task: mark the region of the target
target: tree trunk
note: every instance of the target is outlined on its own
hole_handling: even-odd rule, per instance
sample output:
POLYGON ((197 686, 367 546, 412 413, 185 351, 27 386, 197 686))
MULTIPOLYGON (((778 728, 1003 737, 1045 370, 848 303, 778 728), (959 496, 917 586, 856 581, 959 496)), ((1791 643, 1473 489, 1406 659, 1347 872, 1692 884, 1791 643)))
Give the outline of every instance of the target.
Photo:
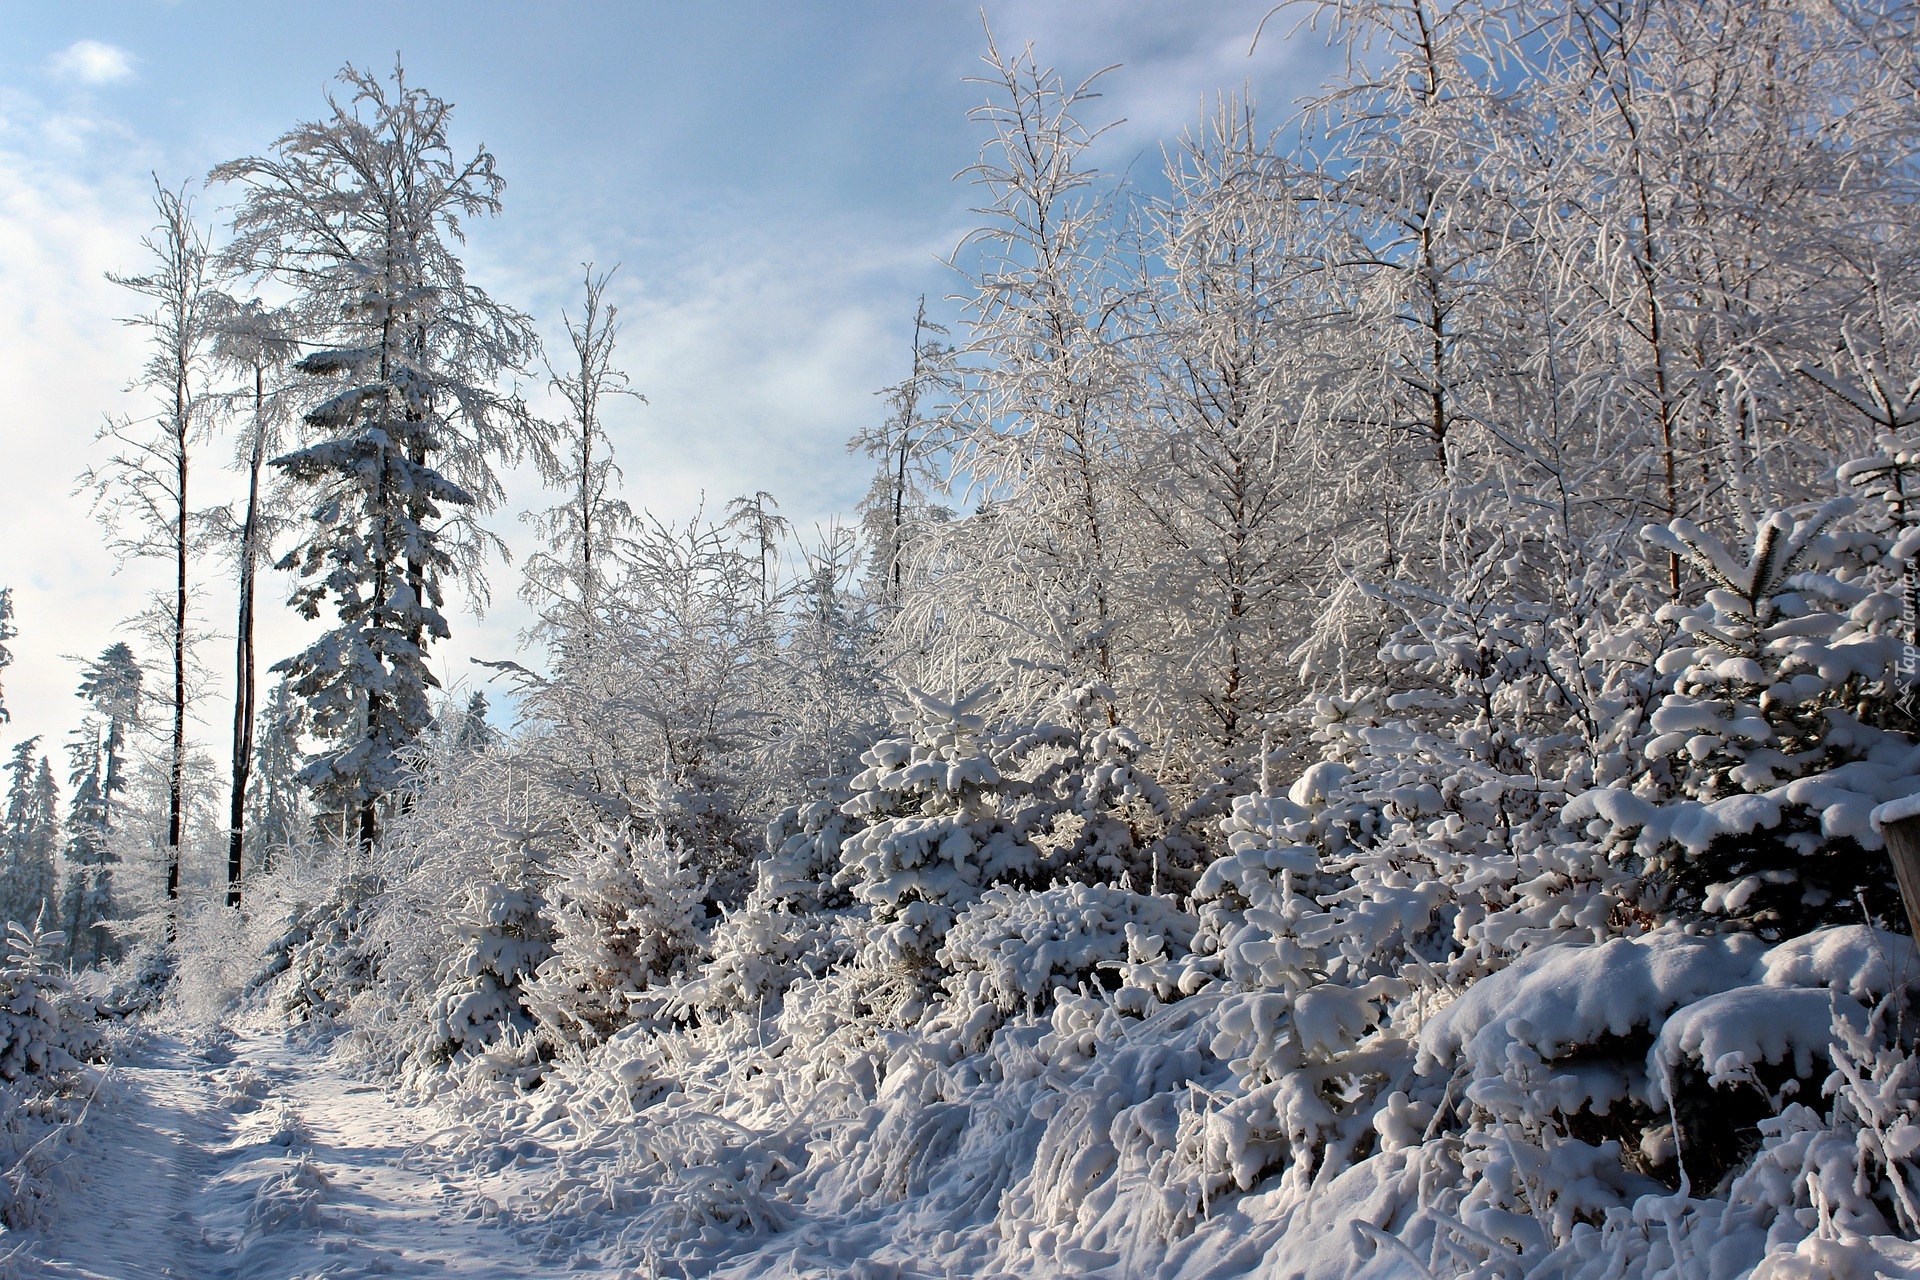
POLYGON ((173 643, 173 719, 170 767, 167 892, 169 902, 178 900, 183 826, 186 684, 185 654, 186 650, 188 595, 189 510, 188 501, 188 409, 184 368, 176 388, 175 419, 177 458, 176 586, 173 643))
POLYGON ((1889 857, 1895 871, 1912 935, 1916 940, 1920 940, 1920 814, 1878 825, 1885 840, 1889 857))
POLYGON ((227 906, 241 906, 246 796, 251 766, 257 697, 254 646, 254 601, 259 477, 264 458, 265 430, 263 419, 263 368, 255 366, 255 436, 251 455, 247 507, 242 530, 236 653, 236 698, 233 741, 227 886, 227 906))

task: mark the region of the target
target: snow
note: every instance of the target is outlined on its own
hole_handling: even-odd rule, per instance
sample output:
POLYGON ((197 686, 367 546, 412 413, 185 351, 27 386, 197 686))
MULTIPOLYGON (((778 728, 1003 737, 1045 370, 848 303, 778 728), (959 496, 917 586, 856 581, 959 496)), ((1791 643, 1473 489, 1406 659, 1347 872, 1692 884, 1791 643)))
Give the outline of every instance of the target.
MULTIPOLYGON (((1271 144, 1235 102, 1173 152, 1159 199, 1136 206, 1082 164, 1100 128, 1031 56, 990 53, 976 227, 963 241, 965 334, 916 344, 863 510, 870 534, 795 548, 764 493, 681 527, 625 510, 590 406, 595 328, 575 328, 581 477, 528 581, 549 675, 516 665, 522 725, 473 738, 428 703, 425 637, 444 638, 442 546, 424 507, 396 525, 419 581, 377 580, 397 482, 431 505, 469 501, 424 461, 453 457, 483 507, 497 500, 478 386, 519 357, 525 318, 487 303, 471 351, 430 336, 441 299, 415 307, 417 361, 369 391, 301 400, 319 431, 281 469, 328 488, 302 538, 300 608, 339 604, 340 624, 285 664, 300 711, 275 730, 326 748, 302 773, 342 826, 330 850, 305 835, 234 911, 204 875, 179 899, 142 884, 161 787, 101 800, 66 870, 119 868, 127 961, 71 974, 53 935, 11 925, 0 995, 0 1278, 352 1275, 1197 1280, 1547 1276, 1613 1280, 1876 1275, 1910 1271, 1920 1230, 1920 1070, 1912 1014, 1920 957, 1874 922, 1899 909, 1879 828, 1920 812, 1920 754, 1901 664, 1914 513, 1913 394, 1888 381, 1920 348, 1905 143, 1920 125, 1901 76, 1909 17, 1799 0, 1754 9, 1752 39, 1726 40, 1721 11, 1665 0, 1637 9, 1632 41, 1563 39, 1564 6, 1447 6, 1410 42, 1390 5, 1334 5, 1332 31, 1368 64, 1271 144), (1714 300, 1699 267, 1760 232, 1745 323, 1693 306, 1644 347, 1619 267, 1658 297, 1714 300), (1675 441, 1642 430, 1665 353, 1686 396, 1686 457, 1690 515, 1633 535, 1665 470, 1674 518, 1675 441), (1725 165, 1684 125, 1710 83, 1725 165), (936 458, 981 499, 936 517, 936 458), (1426 388, 1432 439, 1400 438, 1426 388), (1621 121, 1620 75, 1652 109, 1621 121), (421 414, 367 416, 397 393, 421 414)), ((33 740, 15 749, 0 922, 48 900, 53 779, 33 740)), ((252 185, 262 265, 351 279, 359 249, 285 224, 252 185)), ((366 308, 305 296, 343 343, 395 305, 385 267, 366 308)), ((322 346, 303 373, 351 374, 367 350, 322 346)))
POLYGON ((1765 945, 1750 935, 1692 936, 1669 927, 1641 937, 1617 938, 1598 945, 1564 945, 1544 948, 1476 984, 1426 1024, 1418 1046, 1422 1072, 1450 1069, 1463 1053, 1475 1074, 1498 1076, 1506 1059, 1506 1044, 1518 1041, 1549 1059, 1608 1035, 1622 1037, 1655 1022, 1678 1006, 1741 983, 1752 975, 1765 945))
POLYGON ((322 1048, 262 1017, 237 1030, 218 1029, 195 1036, 156 1030, 114 1070, 67 1159, 81 1167, 75 1188, 63 1196, 51 1226, 29 1242, 36 1274, 52 1280, 175 1280, 204 1277, 258 1280, 347 1275, 438 1276, 504 1280, 557 1269, 555 1261, 499 1225, 498 1210, 473 1170, 458 1176, 420 1156, 416 1148, 447 1119, 343 1073, 322 1048))
POLYGON ((1814 1072, 1815 1060, 1830 1057, 1834 1023, 1840 1018, 1863 1030, 1868 1020, 1867 1010, 1844 992, 1754 985, 1716 993, 1679 1010, 1664 1023, 1650 1055, 1656 1105, 1667 1105, 1674 1070, 1684 1062, 1697 1062, 1713 1086, 1752 1078, 1752 1070, 1756 1065, 1791 1062, 1796 1078, 1809 1078, 1814 1072))
POLYGON ((1880 804, 1872 810, 1870 820, 1873 827, 1877 830, 1896 822, 1920 816, 1920 791, 1909 795, 1880 804))
POLYGON ((1920 983, 1920 959, 1912 938, 1863 925, 1845 925, 1820 929, 1771 947, 1760 964, 1764 983, 1777 986, 1830 987, 1860 1000, 1873 1001, 1901 987, 1920 983))

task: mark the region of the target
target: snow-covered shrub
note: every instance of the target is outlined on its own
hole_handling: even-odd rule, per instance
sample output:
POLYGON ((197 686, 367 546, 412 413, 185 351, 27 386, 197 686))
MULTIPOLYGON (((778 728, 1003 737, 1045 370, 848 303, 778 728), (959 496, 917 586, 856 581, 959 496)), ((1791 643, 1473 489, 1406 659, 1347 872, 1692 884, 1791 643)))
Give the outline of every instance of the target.
POLYGON ((847 911, 818 913, 796 910, 756 891, 737 909, 726 913, 713 928, 708 945, 709 954, 696 975, 676 985, 673 997, 679 1006, 706 1016, 764 1008, 778 1001, 796 981, 821 977, 831 968, 852 958, 865 922, 847 911))
POLYGON ((84 1063, 98 1059, 103 1045, 91 1005, 76 994, 59 958, 66 940, 65 934, 10 922, 6 928, 4 957, 0 957, 0 1079, 12 1084, 30 1084, 47 1091, 65 1087, 84 1071, 84 1063))
POLYGON ((852 899, 844 887, 834 882, 841 865, 842 843, 858 823, 832 800, 815 800, 786 808, 769 824, 766 835, 767 854, 758 862, 756 891, 767 901, 786 903, 802 911, 831 910, 847 905, 852 899))
POLYGON ((1050 878, 1109 884, 1128 884, 1143 891, 1174 892, 1190 883, 1194 851, 1182 834, 1169 830, 1176 818, 1164 789, 1143 762, 1147 746, 1130 726, 1110 721, 1111 694, 1098 685, 1061 690, 1037 719, 1018 721, 998 735, 997 747, 1021 798, 1013 810, 1029 839, 1046 853, 1050 878))
POLYGON ((76 991, 65 963, 66 935, 14 923, 8 925, 0 958, 0 1232, 34 1226, 45 1217, 45 1204, 73 1177, 75 1161, 65 1144, 70 1142, 104 1076, 90 1066, 108 1059, 108 1042, 91 1002, 76 991))
POLYGON ((525 1004, 524 983, 550 952, 549 931, 542 912, 546 867, 565 831, 535 804, 535 775, 501 746, 475 752, 450 733, 439 735, 414 762, 416 791, 387 824, 379 847, 345 854, 354 871, 335 895, 345 907, 319 913, 312 940, 295 951, 355 966, 329 987, 322 975, 313 985, 344 1004, 350 1044, 370 1068, 430 1085, 436 1069, 461 1055, 481 1055, 499 1036, 530 1030, 534 1021, 525 1004))
POLYGON ((1814 1227, 1812 1234, 1838 1240, 1868 1236, 1920 1236, 1920 1077, 1920 1058, 1889 1015, 1905 1003, 1880 1005, 1873 1020, 1835 1017, 1834 1071, 1820 1092, 1832 1101, 1788 1102, 1778 1115, 1759 1122, 1764 1137, 1753 1163, 1731 1186, 1729 1198, 1734 1205, 1758 1207, 1814 1227))
POLYGON ((667 1109, 634 1124, 625 1136, 625 1161, 647 1175, 642 1201, 628 1209, 632 1221, 620 1234, 619 1251, 648 1275, 689 1274, 698 1260, 725 1247, 729 1240, 770 1234, 790 1224, 790 1211, 778 1195, 783 1182, 804 1165, 804 1156, 774 1135, 750 1135, 717 1118, 667 1109))
POLYGON ((546 890, 546 917, 552 932, 551 952, 525 984, 525 1002, 547 1035, 559 1043, 590 1045, 606 1038, 632 1018, 631 1003, 639 994, 685 972, 705 949, 703 886, 687 858, 658 832, 597 823, 575 832, 572 851, 563 855, 546 890))
POLYGON ((249 962, 258 954, 246 914, 211 896, 184 909, 177 942, 176 978, 170 997, 173 1007, 189 1026, 213 1026, 245 991, 253 970, 249 962))
POLYGON ((962 1013, 980 1009, 1046 1011, 1060 987, 1069 992, 1118 986, 1125 966, 1157 960, 1176 962, 1189 950, 1196 925, 1194 919, 1165 898, 1112 888, 1073 883, 1035 892, 995 887, 960 914, 936 958, 950 975, 946 987, 962 1013))
POLYGON ((294 905, 287 911, 285 929, 267 948, 265 965, 255 984, 275 983, 279 1007, 290 1019, 327 1025, 343 1011, 351 1000, 374 984, 379 968, 378 949, 364 930, 372 920, 380 882, 371 872, 363 871, 338 874, 330 892, 318 902, 294 905))
POLYGON ((989 703, 995 688, 986 685, 950 703, 912 689, 909 733, 878 742, 865 753, 843 813, 867 824, 851 834, 835 833, 843 865, 835 881, 873 910, 872 942, 889 961, 925 970, 959 913, 993 885, 1036 889, 1068 881, 1154 887, 1168 866, 1165 842, 1148 832, 1163 831, 1170 815, 1165 795, 1137 761, 1141 743, 1126 728, 1093 725, 1094 693, 1082 689, 1059 699, 1058 717, 1017 723, 992 732, 979 708, 989 703))

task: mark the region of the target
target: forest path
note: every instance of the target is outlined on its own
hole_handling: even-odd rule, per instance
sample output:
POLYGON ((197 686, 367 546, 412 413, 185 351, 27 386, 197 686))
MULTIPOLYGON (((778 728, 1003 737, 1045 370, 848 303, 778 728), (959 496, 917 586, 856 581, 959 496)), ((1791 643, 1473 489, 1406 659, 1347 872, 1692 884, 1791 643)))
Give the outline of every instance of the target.
POLYGON ((431 1109, 408 1105, 375 1086, 344 1077, 326 1053, 279 1028, 258 1023, 197 1037, 157 1031, 115 1069, 72 1152, 80 1185, 57 1196, 25 1273, 77 1280, 336 1280, 360 1276, 494 1278, 573 1274, 490 1222, 490 1202, 452 1177, 408 1156, 441 1120, 431 1109))

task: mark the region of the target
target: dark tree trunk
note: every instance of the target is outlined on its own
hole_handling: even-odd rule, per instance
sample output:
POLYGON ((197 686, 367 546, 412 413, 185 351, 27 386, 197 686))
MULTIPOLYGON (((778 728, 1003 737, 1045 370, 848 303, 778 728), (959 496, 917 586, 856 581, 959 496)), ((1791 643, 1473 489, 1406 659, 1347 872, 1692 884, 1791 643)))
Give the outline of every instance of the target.
POLYGON ((236 654, 236 702, 233 740, 227 885, 227 906, 241 906, 246 800, 253 751, 257 694, 254 645, 254 601, 259 479, 265 451, 263 368, 255 366, 255 436, 251 453, 247 505, 242 531, 236 654))
POLYGON ((168 851, 166 890, 169 901, 178 900, 179 893, 183 814, 184 764, 186 745, 185 712, 187 699, 185 658, 187 633, 189 528, 188 483, 189 470, 188 451, 189 425, 184 368, 176 387, 175 420, 177 455, 176 591, 173 624, 173 718, 170 765, 168 851))

